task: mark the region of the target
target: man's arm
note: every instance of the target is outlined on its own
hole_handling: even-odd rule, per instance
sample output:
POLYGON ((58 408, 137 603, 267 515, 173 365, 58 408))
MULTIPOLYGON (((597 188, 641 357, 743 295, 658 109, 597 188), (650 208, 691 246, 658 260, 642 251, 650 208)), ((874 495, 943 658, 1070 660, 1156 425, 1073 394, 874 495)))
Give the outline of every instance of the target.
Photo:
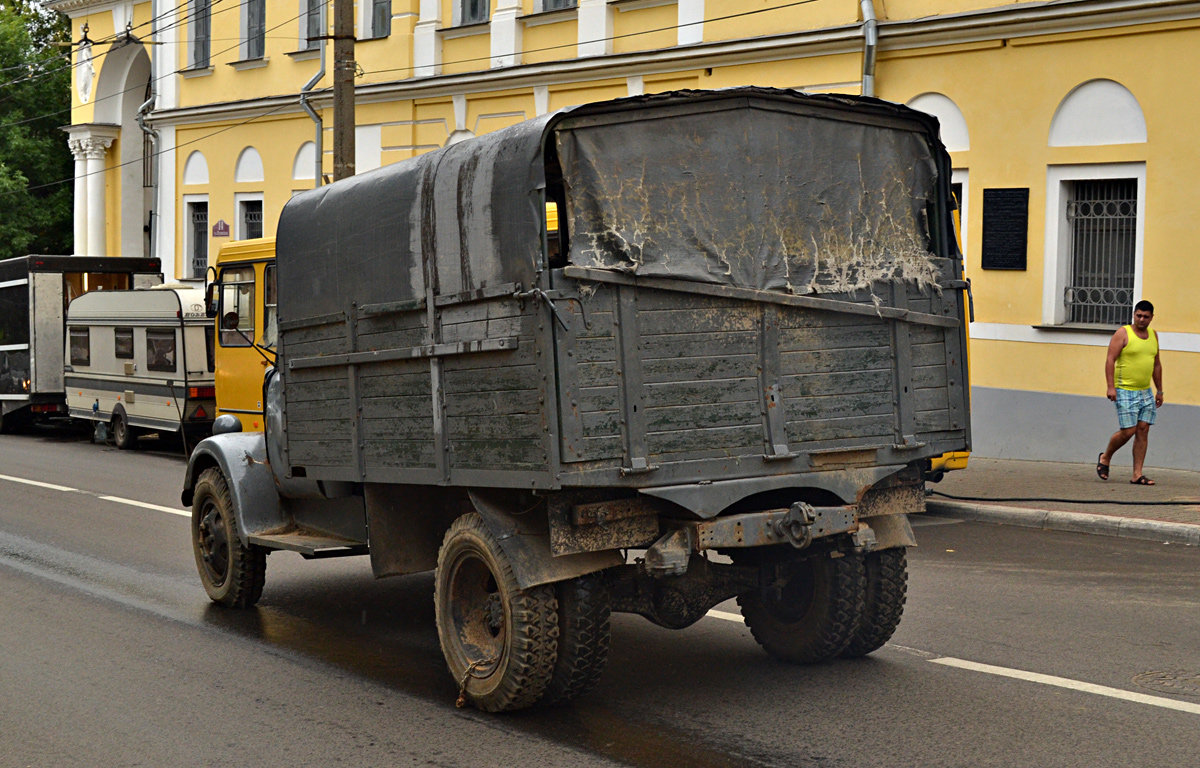
POLYGON ((1123 326, 1115 332, 1110 340, 1105 367, 1105 371, 1107 387, 1107 396, 1110 401, 1116 401, 1115 370, 1115 363, 1127 343, 1127 333, 1123 326))
POLYGON ((1161 407, 1164 401, 1162 379, 1162 368, 1159 354, 1156 353, 1152 375, 1156 391, 1156 407, 1161 407))

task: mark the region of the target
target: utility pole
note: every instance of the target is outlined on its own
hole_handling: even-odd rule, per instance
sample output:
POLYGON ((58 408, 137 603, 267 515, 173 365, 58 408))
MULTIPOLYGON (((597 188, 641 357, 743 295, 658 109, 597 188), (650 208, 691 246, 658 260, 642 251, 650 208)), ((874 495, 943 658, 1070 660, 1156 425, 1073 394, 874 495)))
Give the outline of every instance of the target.
POLYGON ((333 176, 334 182, 355 175, 355 102, 354 81, 356 73, 356 63, 354 59, 355 36, 354 31, 354 0, 332 0, 334 8, 333 63, 333 176))

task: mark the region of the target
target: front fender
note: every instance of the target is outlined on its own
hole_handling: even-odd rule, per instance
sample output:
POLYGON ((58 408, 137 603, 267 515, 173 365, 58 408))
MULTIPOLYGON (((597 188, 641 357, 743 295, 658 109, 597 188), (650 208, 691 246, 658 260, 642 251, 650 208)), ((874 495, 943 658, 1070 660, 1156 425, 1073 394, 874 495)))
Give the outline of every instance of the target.
POLYGON ((271 466, 267 462, 265 435, 260 433, 227 433, 206 438, 196 446, 189 461, 181 498, 184 506, 192 506, 195 486, 200 474, 207 469, 217 466, 225 478, 232 497, 234 515, 238 522, 242 544, 249 547, 249 536, 268 533, 287 526, 287 519, 282 509, 271 466))

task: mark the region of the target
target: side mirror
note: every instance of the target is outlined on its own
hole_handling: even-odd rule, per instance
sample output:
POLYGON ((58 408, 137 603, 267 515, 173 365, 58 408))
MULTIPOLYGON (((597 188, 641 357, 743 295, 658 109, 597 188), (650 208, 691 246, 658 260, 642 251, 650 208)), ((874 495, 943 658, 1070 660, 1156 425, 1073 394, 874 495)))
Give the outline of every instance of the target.
POLYGON ((205 309, 206 317, 212 319, 217 317, 218 311, 218 293, 221 284, 218 281, 207 285, 205 291, 205 309))

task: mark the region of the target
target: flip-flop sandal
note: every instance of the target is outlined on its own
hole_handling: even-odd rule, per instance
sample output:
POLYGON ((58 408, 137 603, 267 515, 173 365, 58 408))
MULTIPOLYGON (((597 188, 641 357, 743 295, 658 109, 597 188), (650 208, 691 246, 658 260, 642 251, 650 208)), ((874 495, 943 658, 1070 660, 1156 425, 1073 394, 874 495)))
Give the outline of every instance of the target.
POLYGON ((1109 472, 1110 468, 1109 465, 1104 464, 1099 460, 1103 453, 1102 451, 1098 456, 1098 459, 1096 467, 1096 471, 1100 479, 1107 481, 1109 478, 1109 472))
POLYGON ((1132 484, 1148 486, 1156 485, 1155 481, 1143 475, 1136 479, 1131 480, 1130 483, 1132 484))

